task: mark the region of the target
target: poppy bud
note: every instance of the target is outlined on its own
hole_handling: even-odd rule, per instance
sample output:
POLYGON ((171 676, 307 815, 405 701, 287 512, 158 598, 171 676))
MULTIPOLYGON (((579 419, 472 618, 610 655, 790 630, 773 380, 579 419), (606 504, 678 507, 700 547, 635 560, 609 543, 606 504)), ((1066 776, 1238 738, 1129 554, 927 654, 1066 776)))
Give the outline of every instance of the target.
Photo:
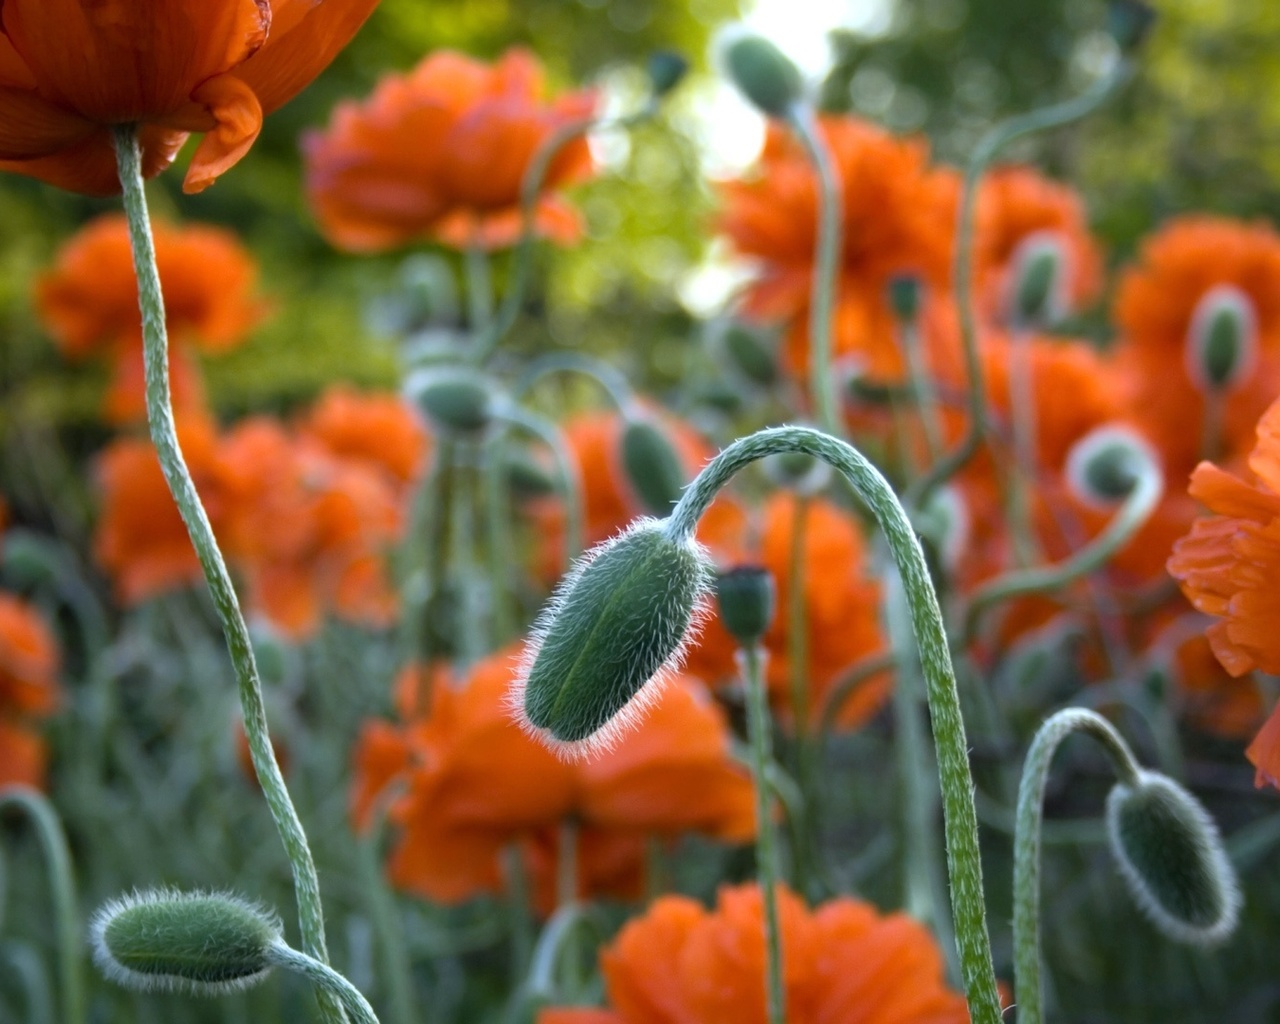
POLYGON ((1257 319, 1255 307, 1249 296, 1233 285, 1222 284, 1209 289, 1200 299, 1192 316, 1187 336, 1186 355, 1188 372, 1191 378, 1205 392, 1219 392, 1229 390, 1248 376, 1257 360, 1257 319))
POLYGON ((787 452, 769 456, 763 462, 766 475, 776 487, 787 489, 800 496, 811 497, 825 489, 830 482, 831 468, 827 462, 801 452, 787 452))
POLYGON ((654 420, 643 416, 627 420, 620 442, 622 464, 627 480, 645 511, 664 517, 679 498, 685 483, 685 474, 678 455, 662 429, 654 420))
POLYGON ((1128 497, 1144 472, 1153 471, 1159 464, 1156 455, 1147 443, 1130 429, 1117 425, 1108 425, 1093 430, 1073 446, 1067 458, 1066 477, 1072 492, 1085 503, 1096 508, 1109 508, 1128 497))
POLYGON ((719 346, 732 366, 751 383, 767 387, 774 385, 778 378, 778 366, 775 352, 762 333, 740 323, 731 322, 718 334, 719 346))
POLYGON ((743 34, 729 41, 724 50, 724 66, 729 77, 742 94, 764 114, 780 118, 785 117, 804 94, 802 78, 797 66, 771 42, 759 36, 743 34))
POLYGON ((556 493, 556 484, 553 476, 522 447, 504 446, 502 457, 504 473, 508 488, 519 498, 533 498, 542 497, 556 493))
POLYGON ((685 77, 689 69, 689 64, 686 58, 674 50, 657 50, 648 57, 647 70, 654 97, 664 97, 674 89, 685 77))
POLYGON ((1019 243, 1012 258, 1010 316, 1015 326, 1026 327, 1050 325, 1062 319, 1067 309, 1066 280, 1067 257, 1059 237, 1053 232, 1041 231, 1030 234, 1019 243))
POLYGON ((533 630, 522 660, 513 695, 522 726, 570 760, 610 745, 627 725, 655 698, 666 674, 680 665, 686 645, 697 632, 712 582, 708 552, 695 542, 671 540, 658 520, 641 518, 617 536, 587 552, 561 582, 533 630))
POLYGON ((776 590, 773 575, 764 567, 743 565, 718 575, 716 585, 717 602, 721 620, 728 633, 745 649, 759 643, 771 624, 775 612, 776 590))
POLYGON ((465 368, 447 368, 424 371, 411 377, 406 386, 435 426, 445 433, 460 434, 474 434, 486 429, 492 418, 496 385, 482 374, 465 368))
POLYGON ((916 526, 921 535, 927 538, 945 570, 954 571, 970 543, 972 528, 969 508, 963 496, 952 486, 943 486, 934 490, 918 514, 916 526))
POLYGON ((1227 939, 1237 924, 1241 898, 1234 870, 1228 860, 1217 827, 1198 801, 1180 785, 1158 773, 1143 770, 1134 785, 1119 783, 1112 789, 1107 802, 1107 826, 1111 848, 1133 898, 1151 922, 1169 938, 1190 944, 1211 945, 1227 939))
POLYGON ((901 322, 910 323, 916 319, 919 313, 922 290, 920 280, 913 275, 904 274, 893 277, 890 281, 888 288, 889 301, 894 314, 901 322))
POLYGON ((696 384, 693 397, 696 404, 722 414, 732 416, 742 411, 744 405, 742 388, 722 378, 701 380, 696 384))
POLYGON ((1108 31, 1123 54, 1131 54, 1139 48, 1149 33, 1156 19, 1156 12, 1154 8, 1138 0, 1110 0, 1107 12, 1107 25, 1108 31))
POLYGON ((216 995, 248 988, 262 980, 271 968, 271 948, 281 940, 281 925, 275 914, 233 895, 158 889, 110 900, 97 911, 90 924, 90 938, 95 964, 112 981, 136 991, 182 991, 204 995, 216 995))

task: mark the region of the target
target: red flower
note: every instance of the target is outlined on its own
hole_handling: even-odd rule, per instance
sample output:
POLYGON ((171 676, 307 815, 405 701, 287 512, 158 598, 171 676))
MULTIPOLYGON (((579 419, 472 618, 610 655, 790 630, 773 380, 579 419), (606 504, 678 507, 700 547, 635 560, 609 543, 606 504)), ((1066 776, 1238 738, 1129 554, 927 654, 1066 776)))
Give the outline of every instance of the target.
POLYGON ((35 720, 53 713, 60 699, 56 676, 59 664, 59 656, 53 636, 34 608, 10 594, 0 593, 0 786, 13 783, 39 787, 43 785, 46 755, 43 741, 33 728, 35 720))

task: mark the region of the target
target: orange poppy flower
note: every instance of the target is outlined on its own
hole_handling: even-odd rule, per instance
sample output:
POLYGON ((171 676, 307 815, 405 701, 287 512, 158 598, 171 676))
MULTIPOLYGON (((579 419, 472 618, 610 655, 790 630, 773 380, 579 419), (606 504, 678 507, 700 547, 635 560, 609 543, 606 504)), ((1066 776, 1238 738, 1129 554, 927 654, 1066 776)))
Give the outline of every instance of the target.
MULTIPOLYGON (((774 578, 776 589, 775 616, 764 638, 767 683, 773 703, 792 715, 792 660, 788 611, 792 590, 792 554, 797 523, 803 523, 802 565, 806 627, 808 718, 814 722, 819 720, 826 695, 845 671, 864 658, 883 651, 887 642, 880 624, 880 585, 868 575, 865 544, 858 522, 847 512, 823 500, 805 499, 803 519, 799 518, 803 500, 790 493, 777 493, 761 509, 757 544, 737 554, 736 559, 765 567, 774 578)), ((685 670, 716 682, 738 678, 734 658, 737 642, 727 633, 717 613, 710 616, 699 641, 690 649, 685 670)), ((886 672, 867 681, 843 704, 837 723, 846 728, 855 728, 873 715, 889 692, 892 677, 886 672)))
MULTIPOLYGON (((109 421, 117 424, 145 417, 141 322, 127 223, 122 215, 108 214, 91 221, 61 247, 54 266, 36 280, 35 308, 64 356, 77 361, 101 353, 113 360, 114 372, 104 408, 109 421)), ((200 375, 184 348, 220 355, 240 344, 262 316, 263 306, 253 295, 256 268, 253 259, 231 232, 205 225, 174 226, 157 223, 154 227, 157 262, 165 297, 166 321, 171 343, 171 371, 175 405, 181 411, 201 407, 200 375)))
MULTIPOLYGON (((719 1024, 726 1021, 766 1024, 763 906, 758 886, 720 889, 716 910, 708 911, 692 899, 670 896, 655 901, 644 916, 629 922, 599 958, 611 1009, 550 1009, 540 1012, 536 1024, 719 1024)), ((943 960, 935 942, 925 928, 901 912, 883 916, 869 904, 849 898, 836 898, 812 912, 788 889, 779 886, 778 895, 787 1019, 795 1024, 856 1020, 865 1024, 961 1024, 969 1019, 963 996, 946 988, 943 960)))
MULTIPOLYGON (((385 251, 424 238, 459 248, 474 244, 491 249, 512 245, 519 234, 519 199, 525 173, 538 148, 556 131, 591 115, 597 101, 592 93, 571 93, 546 104, 541 67, 531 53, 511 50, 491 66, 448 50, 430 55, 408 74, 385 76, 367 102, 340 104, 328 131, 308 134, 303 142, 308 194, 323 233, 338 247, 357 252, 385 251)), ((535 222, 538 232, 559 242, 575 241, 582 229, 576 213, 555 196, 543 195, 538 203, 535 222)), ((565 145, 551 163, 543 187, 549 191, 589 175, 592 163, 584 138, 565 145)))
POLYGON ((1143 244, 1138 265, 1121 274, 1114 315, 1123 337, 1115 352, 1131 386, 1133 407, 1142 427, 1161 451, 1171 480, 1183 479, 1200 458, 1208 456, 1229 460, 1244 456, 1252 445, 1254 425, 1280 389, 1280 237, 1269 227, 1198 216, 1172 220, 1143 244), (1251 334, 1239 376, 1224 387, 1216 452, 1206 452, 1206 394, 1193 375, 1193 345, 1198 311, 1217 296, 1226 298, 1239 307, 1251 334))
MULTIPOLYGON (((927 145, 921 140, 901 140, 855 117, 822 117, 819 126, 840 179, 844 219, 834 343, 835 355, 857 357, 864 371, 879 379, 900 375, 902 366, 887 290, 892 279, 903 274, 917 277, 930 291, 947 292, 956 180, 953 172, 929 168, 927 145)), ((758 264, 759 274, 744 296, 745 313, 761 320, 793 322, 783 355, 790 371, 803 374, 808 364, 808 310, 817 227, 818 185, 809 160, 791 136, 773 124, 755 178, 720 185, 724 207, 719 226, 737 253, 758 264)))
POLYGON ((399 395, 360 393, 339 384, 326 391, 301 421, 302 432, 315 438, 332 454, 380 467, 402 484, 410 484, 422 474, 429 449, 425 426, 416 409, 399 395))
POLYGON ((190 133, 204 133, 183 183, 186 192, 199 192, 242 158, 260 132, 263 115, 278 108, 304 88, 343 48, 376 5, 377 0, 164 0, 146 4, 123 0, 5 0, 0 21, 0 168, 93 196, 119 193, 111 126, 139 124, 145 176, 152 177, 168 166, 190 133))
POLYGON ((16 783, 39 787, 43 785, 46 758, 43 741, 32 727, 35 719, 50 715, 59 703, 59 690, 56 678, 59 664, 59 655, 53 636, 35 609, 12 595, 0 593, 0 786, 16 783))
POLYGON ((1064 260, 1063 315, 1082 309, 1099 296, 1102 282, 1102 257, 1089 231, 1086 212, 1078 195, 1069 188, 1045 178, 1029 167, 1008 166, 995 169, 983 178, 977 198, 974 249, 974 279, 979 308, 992 321, 1007 322, 1020 255, 1026 245, 1040 241, 1055 243, 1064 260))
POLYGON ((462 681, 441 670, 406 669, 398 684, 398 705, 407 722, 399 729, 380 722, 367 723, 358 748, 353 807, 357 821, 365 820, 378 794, 398 782, 405 790, 391 805, 390 818, 402 830, 388 867, 393 883, 442 902, 458 902, 478 893, 502 889, 501 852, 513 843, 522 843, 541 906, 552 905, 555 837, 560 823, 570 818, 580 824, 580 884, 586 893, 634 894, 647 836, 673 837, 691 829, 730 841, 742 841, 754 835, 753 797, 748 773, 729 756, 729 734, 722 714, 695 681, 676 679, 645 722, 610 752, 587 764, 565 764, 516 726, 507 704, 515 668, 514 647, 479 661, 462 681))

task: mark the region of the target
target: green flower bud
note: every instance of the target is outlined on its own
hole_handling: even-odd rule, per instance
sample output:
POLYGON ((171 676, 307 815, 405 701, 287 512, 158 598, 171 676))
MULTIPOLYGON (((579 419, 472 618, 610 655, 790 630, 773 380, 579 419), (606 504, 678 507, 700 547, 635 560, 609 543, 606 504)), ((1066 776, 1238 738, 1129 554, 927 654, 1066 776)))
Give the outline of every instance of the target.
POLYGON ((767 387, 774 385, 779 377, 777 357, 773 347, 762 333, 738 322, 731 322, 718 333, 718 346, 727 360, 749 383, 767 387))
POLYGON ((1141 46, 1153 26, 1157 16, 1153 7, 1138 0, 1110 0, 1107 12, 1107 25, 1109 33, 1116 42, 1122 53, 1131 54, 1141 46))
POLYGON ((462 366, 423 371, 407 381, 407 387, 433 424, 442 432, 457 435, 474 435, 484 430, 492 420, 496 385, 484 375, 462 366))
POLYGON ((685 484, 685 473, 676 450, 658 423, 649 417, 641 416, 627 421, 620 442, 620 453, 625 476, 644 511, 664 517, 679 498, 685 484))
POLYGON ((502 453, 503 469, 508 487, 517 498, 533 498, 546 496, 556 493, 556 483, 554 477, 521 446, 506 445, 502 453))
POLYGON ((216 995, 248 988, 264 979, 271 967, 271 949, 281 939, 281 925, 275 914, 234 895, 161 889, 141 892, 109 901, 97 911, 89 926, 94 962, 108 979, 136 991, 186 991, 195 994, 216 995))
POLYGON ((1159 466, 1159 460, 1147 442, 1130 429, 1116 424, 1096 428, 1076 443, 1068 454, 1066 472, 1067 484, 1080 500, 1095 508, 1106 509, 1125 499, 1132 491, 1141 475, 1159 466))
POLYGON ((904 274, 893 277, 889 282, 888 291, 890 304, 896 317, 904 323, 914 322, 918 315, 921 302, 922 288, 920 280, 915 275, 904 274))
POLYGON ((1151 922, 1168 937, 1188 944, 1209 945, 1220 943, 1230 936, 1237 924, 1241 900, 1237 879, 1225 852, 1217 827, 1199 802, 1181 786, 1159 773, 1142 771, 1136 785, 1116 784, 1107 800, 1107 823, 1110 846, 1133 898, 1151 922))
POLYGON ((686 646, 699 630, 711 584, 710 557, 699 544, 671 540, 658 520, 640 519, 616 537, 588 551, 563 580, 532 630, 515 686, 512 700, 521 725, 569 760, 608 746, 657 696, 666 675, 680 666, 686 646))
POLYGON ((647 62, 647 70, 654 96, 660 98, 665 96, 677 87, 689 70, 689 61, 678 52, 671 50, 658 50, 650 55, 647 62))
POLYGON ((743 95, 764 114, 780 118, 786 116, 803 95, 803 81, 797 66, 771 42, 761 37, 742 33, 727 43, 724 49, 724 65, 728 76, 743 95))
POLYGON ((1048 231, 1039 231, 1028 236, 1019 243, 1012 258, 1010 309, 1009 313, 1012 323, 1023 328, 1049 326, 1064 318, 1068 305, 1067 288, 1067 255, 1058 234, 1048 231))
POLYGON ((1248 377, 1257 361, 1257 316, 1254 304, 1248 295, 1233 285, 1225 284, 1213 287, 1203 295, 1197 304, 1189 325, 1186 347, 1187 370, 1192 380, 1205 392, 1223 392, 1231 389, 1248 377))
POLYGON ((944 486, 936 489, 930 494, 926 503, 920 510, 916 526, 919 533, 929 540, 931 548, 935 551, 942 567, 949 572, 955 570, 969 546, 972 533, 972 526, 969 508, 964 498, 954 487, 944 486))
POLYGON ((764 567, 743 565, 736 567, 718 575, 716 585, 717 602, 721 620, 727 631, 744 648, 757 645, 769 628, 774 615, 776 599, 776 588, 773 575, 764 567))

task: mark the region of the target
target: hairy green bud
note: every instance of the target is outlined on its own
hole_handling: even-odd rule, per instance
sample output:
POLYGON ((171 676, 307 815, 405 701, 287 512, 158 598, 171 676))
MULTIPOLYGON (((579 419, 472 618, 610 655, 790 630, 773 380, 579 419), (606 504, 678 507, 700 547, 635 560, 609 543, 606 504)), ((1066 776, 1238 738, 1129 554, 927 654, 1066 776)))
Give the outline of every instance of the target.
POLYGON ((570 760, 610 746, 657 696, 668 673, 679 667, 688 643, 698 632, 711 584, 710 558, 700 544, 671 540, 658 520, 640 519, 612 539, 588 551, 562 581, 532 630, 513 689, 513 707, 523 727, 570 760))
POLYGON ((891 278, 888 287, 888 295, 891 307, 896 317, 904 323, 911 323, 918 317, 922 295, 922 286, 919 278, 909 274, 902 274, 891 278))
POLYGON ((803 81, 797 66, 771 42, 756 35, 740 34, 726 43, 723 53, 723 63, 728 76, 743 95, 764 114, 780 118, 787 115, 803 95, 803 81))
POLYGON ((1154 24, 1157 16, 1155 9, 1151 6, 1138 0, 1110 0, 1107 12, 1107 25, 1109 33, 1116 42, 1122 53, 1131 54, 1142 45, 1154 24))
POLYGON ((621 458, 626 478, 644 510, 655 515, 665 516, 679 498, 685 484, 685 473, 676 450, 661 427, 651 418, 641 416, 627 421, 620 440, 621 458))
POLYGON ((1011 288, 1009 313, 1013 324, 1023 328, 1049 326, 1061 320, 1067 311, 1067 256, 1061 240, 1055 232, 1039 231, 1028 236, 1020 242, 1012 258, 1011 288))
POLYGON ((473 435, 483 431, 493 419, 496 385, 484 375, 464 367, 453 367, 425 371, 408 381, 408 388, 432 423, 444 433, 473 435))
POLYGON ((646 66, 654 96, 662 98, 676 88, 686 75, 689 69, 689 62, 685 57, 676 51, 664 49, 653 52, 649 57, 646 66))
POLYGON ((1255 307, 1250 297, 1233 285, 1223 284, 1209 289, 1197 303, 1188 329, 1186 355, 1188 374, 1203 392, 1220 392, 1230 390, 1250 374, 1257 361, 1257 316, 1255 307))
POLYGON ((1158 471, 1159 460, 1149 444, 1129 428, 1118 425, 1107 425, 1095 429, 1077 442, 1067 456, 1066 477, 1071 490, 1085 503, 1100 509, 1109 508, 1129 496, 1143 473, 1158 471))
POLYGON ((1119 783, 1113 789, 1107 800, 1107 826, 1111 848, 1133 898, 1151 922, 1168 937, 1188 944, 1211 945, 1224 941, 1235 930, 1242 900, 1235 874, 1226 855, 1218 829, 1200 803, 1179 784, 1156 772, 1142 771, 1135 786, 1119 783))
POLYGON ((272 967, 271 949, 281 938, 281 924, 274 913, 231 894, 158 889, 135 893, 109 901, 96 912, 89 926, 94 962, 108 979, 136 991, 178 990, 209 996, 248 988, 264 979, 272 967))
POLYGON ((776 601, 776 588, 773 575, 764 567, 742 565, 717 575, 716 588, 717 603, 721 621, 730 635, 744 648, 758 644, 766 633, 773 619, 776 601))

